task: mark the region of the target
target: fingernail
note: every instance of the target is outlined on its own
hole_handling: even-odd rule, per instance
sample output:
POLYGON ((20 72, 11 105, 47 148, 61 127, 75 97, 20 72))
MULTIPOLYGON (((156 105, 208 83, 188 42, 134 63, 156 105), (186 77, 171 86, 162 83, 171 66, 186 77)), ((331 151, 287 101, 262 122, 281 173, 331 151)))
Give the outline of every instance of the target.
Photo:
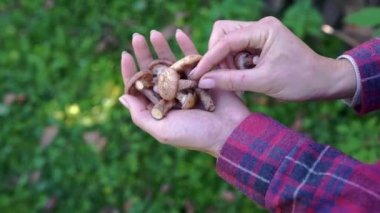
POLYGON ((183 31, 181 29, 177 28, 176 33, 182 33, 183 31))
POLYGON ((195 68, 188 74, 190 75, 188 75, 190 79, 194 79, 193 78, 196 72, 196 68, 195 68))
POLYGON ((132 38, 136 38, 134 37, 141 35, 139 33, 135 32, 134 34, 133 32, 132 38))
POLYGON ((158 32, 158 31, 154 29, 150 31, 150 34, 158 32))
POLYGON ((198 85, 200 88, 207 89, 211 89, 215 87, 215 81, 212 79, 203 79, 201 80, 200 80, 198 85))
POLYGON ((122 51, 122 56, 127 54, 127 51, 122 51))
POLYGON ((119 96, 119 100, 122 105, 129 109, 129 105, 127 99, 126 101, 126 96, 124 95, 120 97, 119 96))

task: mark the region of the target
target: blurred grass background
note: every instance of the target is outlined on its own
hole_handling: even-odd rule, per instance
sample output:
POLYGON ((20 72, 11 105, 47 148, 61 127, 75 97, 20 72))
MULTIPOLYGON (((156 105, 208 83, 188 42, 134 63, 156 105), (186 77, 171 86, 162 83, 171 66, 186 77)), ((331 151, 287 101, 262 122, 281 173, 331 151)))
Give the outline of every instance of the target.
MULTIPOLYGON (((380 14, 377 1, 333 1, 235 0, 171 1, 155 0, 125 1, 115 0, 74 1, 62 0, 1 0, 0 5, 0 92, 2 99, 0 107, 0 212, 260 212, 264 211, 219 178, 215 172, 215 160, 205 154, 178 149, 162 145, 132 124, 128 111, 116 100, 124 91, 120 75, 119 59, 122 50, 131 51, 130 37, 135 31, 148 36, 151 29, 161 30, 170 41, 177 56, 182 57, 172 38, 176 29, 181 28, 190 34, 202 54, 206 51, 208 39, 214 21, 220 19, 255 20, 267 15, 273 15, 279 18, 319 54, 335 57, 355 45, 379 34, 379 19, 373 18, 380 14)), ((272 116, 290 127, 309 135, 321 143, 329 144, 359 160, 370 163, 380 158, 379 112, 359 117, 340 101, 297 103, 280 102, 257 94, 247 94, 246 99, 251 111, 260 111, 272 116)))

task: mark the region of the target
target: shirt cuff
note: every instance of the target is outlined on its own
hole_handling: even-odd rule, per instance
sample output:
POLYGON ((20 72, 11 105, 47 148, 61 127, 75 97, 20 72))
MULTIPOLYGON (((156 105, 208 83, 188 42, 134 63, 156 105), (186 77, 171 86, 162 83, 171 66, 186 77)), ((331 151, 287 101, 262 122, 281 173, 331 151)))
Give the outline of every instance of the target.
POLYGON ((349 55, 341 55, 343 56, 339 56, 338 59, 346 59, 351 63, 354 68, 356 79, 356 90, 354 95, 353 98, 349 99, 345 99, 342 101, 348 105, 348 106, 354 108, 352 107, 358 106, 361 102, 361 95, 362 91, 361 80, 360 74, 358 66, 353 58, 349 55))
POLYGON ((296 139, 301 138, 298 134, 270 118, 260 113, 253 113, 244 120, 233 132, 229 137, 223 147, 218 158, 216 165, 218 175, 226 181, 236 187, 259 205, 265 207, 265 198, 267 191, 274 176, 285 157, 297 144, 296 139))

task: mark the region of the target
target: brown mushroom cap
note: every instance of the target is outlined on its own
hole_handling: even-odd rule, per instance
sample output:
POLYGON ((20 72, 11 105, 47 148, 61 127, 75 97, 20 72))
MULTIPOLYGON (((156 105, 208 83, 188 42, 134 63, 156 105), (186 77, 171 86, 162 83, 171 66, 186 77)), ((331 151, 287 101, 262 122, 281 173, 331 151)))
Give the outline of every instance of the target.
POLYGON ((239 69, 251 69, 255 67, 255 63, 254 65, 253 60, 254 55, 251 53, 247 51, 245 51, 238 53, 234 58, 234 62, 235 66, 239 69))
POLYGON ((139 93, 135 86, 136 81, 141 80, 145 82, 152 82, 153 75, 152 74, 150 71, 141 71, 136 73, 130 78, 125 87, 125 93, 128 94, 132 95, 136 95, 139 93))
POLYGON ((157 75, 164 71, 164 70, 169 67, 174 63, 171 61, 162 59, 158 59, 153 61, 152 61, 149 66, 149 70, 151 70, 154 75, 157 75))
POLYGON ((171 64, 171 68, 175 70, 175 71, 179 73, 183 73, 189 70, 194 68, 198 63, 201 60, 202 56, 200 55, 188 55, 178 61, 172 65, 171 64))
POLYGON ((178 84, 180 77, 178 73, 174 70, 168 67, 165 71, 158 76, 158 80, 157 87, 158 85, 159 94, 164 100, 168 100, 169 101, 175 99, 178 89, 178 84))

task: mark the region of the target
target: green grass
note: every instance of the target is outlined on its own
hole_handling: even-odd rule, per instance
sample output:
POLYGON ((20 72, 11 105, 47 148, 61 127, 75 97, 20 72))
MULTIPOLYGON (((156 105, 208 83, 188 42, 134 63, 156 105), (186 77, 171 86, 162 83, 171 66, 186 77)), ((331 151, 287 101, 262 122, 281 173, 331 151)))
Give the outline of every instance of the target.
MULTIPOLYGON (((150 1, 56 1, 53 7, 46 7, 45 1, 9 0, 0 2, 0 95, 24 94, 27 98, 26 102, 0 103, 0 209, 4 212, 37 212, 51 209, 60 212, 96 212, 108 209, 127 209, 131 212, 181 212, 193 207, 198 212, 243 212, 262 211, 243 195, 221 180, 215 173, 215 160, 207 155, 162 145, 132 124, 128 111, 116 101, 123 89, 120 75, 119 58, 122 50, 130 50, 130 38, 135 31, 148 36, 150 29, 162 30, 172 27, 188 28, 200 52, 206 51, 208 38, 214 20, 222 18, 250 20, 261 17, 261 1, 240 1, 242 7, 234 7, 233 0, 198 3, 194 1, 183 2, 158 0, 150 1), (84 134, 96 131, 107 144, 101 151, 85 142, 84 134), (57 127, 58 133, 47 147, 40 145, 46 127, 57 127), (223 191, 232 191, 237 199, 229 204, 220 196, 223 191), (107 37, 115 42, 104 44, 107 37)), ((329 143, 356 158, 368 162, 373 162, 380 157, 378 112, 360 118, 340 102, 310 103, 281 103, 256 95, 247 95, 247 101, 252 111, 264 112, 290 126, 297 117, 303 131, 322 143, 329 143)), ((322 54, 335 57, 345 49, 337 39, 320 35, 316 39, 305 30, 303 38, 322 54)), ((179 57, 178 47, 171 41, 173 48, 179 57)))

